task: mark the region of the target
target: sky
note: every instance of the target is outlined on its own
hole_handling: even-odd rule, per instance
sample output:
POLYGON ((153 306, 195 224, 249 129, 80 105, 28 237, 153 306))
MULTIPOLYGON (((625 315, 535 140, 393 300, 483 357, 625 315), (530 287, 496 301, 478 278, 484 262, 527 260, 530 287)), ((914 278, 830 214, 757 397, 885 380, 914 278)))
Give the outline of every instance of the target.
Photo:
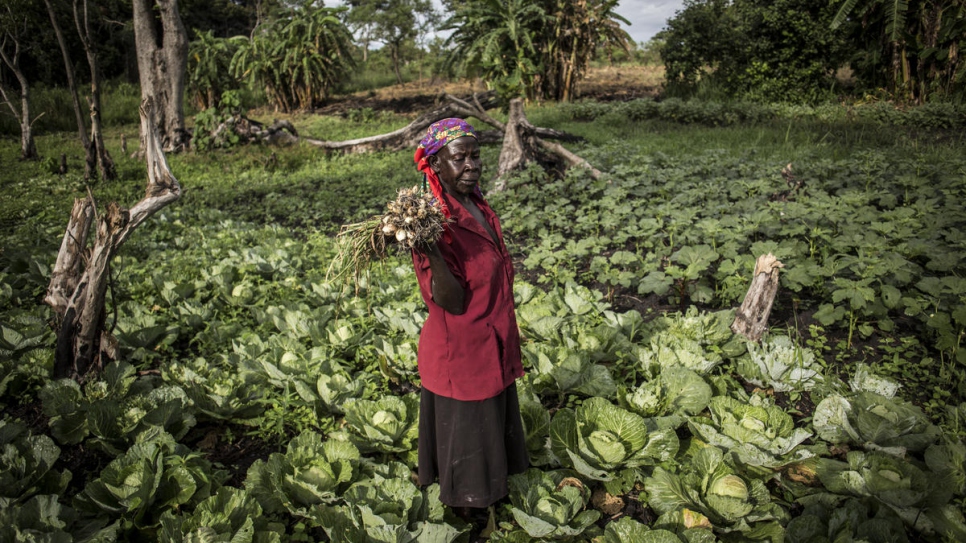
POLYGON ((631 26, 622 25, 635 41, 639 43, 646 42, 665 26, 668 19, 674 16, 675 12, 683 8, 683 0, 620 0, 616 12, 631 22, 631 26))

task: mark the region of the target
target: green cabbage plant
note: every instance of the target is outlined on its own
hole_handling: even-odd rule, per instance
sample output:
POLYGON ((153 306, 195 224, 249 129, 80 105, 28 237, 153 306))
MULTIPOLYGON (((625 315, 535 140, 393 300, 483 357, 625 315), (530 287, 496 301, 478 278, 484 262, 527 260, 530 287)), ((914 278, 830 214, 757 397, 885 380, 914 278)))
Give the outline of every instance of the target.
POLYGON ((887 507, 876 504, 869 505, 855 498, 849 498, 840 503, 828 505, 819 502, 806 506, 800 515, 792 519, 786 528, 788 543, 843 542, 862 541, 888 543, 909 543, 903 522, 887 507))
POLYGON ((560 395, 573 393, 589 396, 612 396, 616 391, 616 385, 609 369, 602 365, 595 363, 577 351, 561 346, 555 348, 545 343, 528 343, 523 346, 523 355, 528 367, 534 376, 533 386, 540 394, 553 393, 560 395))
POLYGON ((184 390, 199 418, 218 420, 241 419, 249 419, 258 416, 263 410, 261 403, 257 401, 262 395, 262 388, 240 376, 236 368, 226 363, 199 358, 189 361, 175 361, 162 365, 161 371, 164 381, 178 386, 184 390))
POLYGON ((927 467, 882 451, 852 451, 847 454, 845 462, 827 458, 821 458, 817 471, 818 477, 829 493, 857 497, 889 506, 907 526, 926 534, 937 534, 950 537, 956 541, 966 541, 966 526, 962 511, 950 502, 959 485, 944 472, 931 472, 927 467))
POLYGON ((542 405, 538 397, 522 379, 518 387, 518 393, 521 418, 524 426, 526 443, 531 466, 543 466, 555 463, 554 456, 550 448, 550 427, 551 417, 547 408, 542 405))
POLYGON ((252 543, 280 543, 285 532, 284 525, 267 522, 259 503, 246 491, 230 487, 221 487, 217 493, 203 501, 189 514, 176 515, 173 511, 166 511, 161 517, 157 540, 161 543, 192 543, 209 542, 252 543))
POLYGON ((745 402, 731 397, 716 396, 710 402, 711 419, 692 417, 688 423, 693 433, 707 443, 730 451, 745 465, 760 468, 765 472, 773 468, 811 457, 812 453, 806 449, 796 449, 800 444, 811 436, 807 430, 795 427, 793 419, 782 409, 759 395, 753 395, 745 402))
POLYGON ((657 428, 677 428, 686 422, 688 416, 695 415, 704 410, 712 399, 713 393, 711 386, 695 371, 679 366, 670 366, 663 369, 656 378, 645 382, 635 389, 629 391, 622 390, 618 397, 622 406, 646 418, 657 428))
POLYGON ((814 354, 809 350, 797 345, 788 336, 771 336, 760 344, 749 342, 747 355, 738 359, 737 363, 738 373, 749 382, 759 387, 773 389, 778 392, 809 391, 824 380, 820 372, 822 367, 816 362, 814 354))
POLYGON ((51 435, 61 443, 78 444, 87 437, 92 436, 91 444, 113 455, 120 455, 144 433, 153 434, 161 430, 180 440, 196 422, 191 407, 191 403, 183 389, 177 386, 163 384, 156 378, 138 378, 134 367, 125 362, 115 361, 105 366, 100 380, 89 382, 83 388, 70 378, 50 382, 40 391, 44 412, 50 419, 51 435))
POLYGON ((325 530, 331 541, 343 541, 357 543, 405 543, 412 542, 451 543, 461 536, 467 527, 460 529, 444 521, 445 508, 439 500, 439 486, 435 484, 421 490, 412 483, 408 476, 408 469, 403 469, 400 477, 385 478, 377 475, 373 478, 360 481, 350 486, 343 495, 344 505, 323 505, 313 508, 313 520, 325 530))
POLYGON ((614 405, 603 398, 595 397, 586 400, 575 410, 564 408, 556 413, 550 425, 551 445, 553 451, 563 465, 574 468, 580 474, 592 479, 608 482, 608 491, 615 495, 623 493, 636 481, 639 475, 638 468, 655 465, 673 458, 679 450, 679 440, 674 430, 668 429, 648 432, 646 423, 642 417, 614 405))
POLYGON ((653 476, 644 481, 649 506, 660 514, 684 510, 696 511, 706 516, 719 536, 736 537, 740 539, 782 541, 783 535, 782 525, 787 521, 787 513, 771 499, 769 491, 761 479, 746 477, 727 462, 721 450, 713 446, 706 446, 695 453, 689 462, 682 464, 680 473, 673 473, 660 467, 655 468, 653 476))
POLYGON ((289 443, 285 453, 272 453, 266 461, 256 460, 248 470, 245 487, 257 500, 266 513, 288 512, 303 517, 308 515, 307 508, 324 503, 334 503, 352 480, 356 465, 361 457, 359 450, 350 442, 332 440, 324 441, 321 435, 310 431, 299 435, 289 443))
POLYGON ((868 391, 861 391, 846 395, 833 394, 826 397, 816 406, 813 418, 813 424, 819 438, 834 444, 848 444, 881 449, 899 456, 904 455, 907 451, 920 452, 936 442, 940 434, 939 428, 931 423, 919 407, 899 398, 892 398, 868 391))
POLYGON ((599 539, 599 543, 698 543, 679 536, 673 532, 661 529, 654 529, 629 517, 625 516, 617 520, 608 523, 605 527, 603 536, 599 539))
MULTIPOLYGON (((585 510, 591 494, 589 489, 567 471, 559 470, 546 472, 536 469, 530 469, 523 473, 511 476, 509 480, 511 506, 510 511, 520 528, 526 535, 528 540, 546 541, 551 540, 569 540, 578 536, 588 537, 594 535, 594 524, 600 517, 600 512, 595 510, 585 510)), ((510 532, 501 536, 507 541, 519 541, 524 534, 510 532)))
POLYGON ((210 463, 199 454, 178 443, 168 434, 160 432, 149 439, 136 443, 102 470, 97 478, 87 483, 83 490, 73 498, 73 507, 79 511, 90 515, 121 519, 123 529, 149 529, 157 525, 158 517, 166 511, 195 505, 213 494, 213 488, 220 484, 221 472, 214 471, 210 463))
POLYGON ((401 397, 385 396, 377 400, 350 399, 344 405, 347 437, 363 452, 406 453, 411 455, 416 445, 419 400, 416 394, 409 394, 401 397))
POLYGON ((30 435, 25 426, 18 423, 0 421, 0 509, 5 509, 25 501, 36 494, 59 494, 65 490, 72 474, 68 471, 55 470, 54 466, 60 455, 60 450, 47 435, 30 435))

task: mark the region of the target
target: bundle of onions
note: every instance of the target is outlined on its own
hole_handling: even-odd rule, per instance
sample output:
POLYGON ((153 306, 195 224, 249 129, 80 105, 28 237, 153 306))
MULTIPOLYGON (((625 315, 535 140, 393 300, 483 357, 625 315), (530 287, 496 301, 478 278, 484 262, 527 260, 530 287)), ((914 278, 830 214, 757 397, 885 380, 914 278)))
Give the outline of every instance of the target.
POLYGON ((339 233, 337 253, 331 264, 327 276, 332 280, 357 279, 360 274, 368 269, 372 261, 382 259, 387 255, 389 247, 394 243, 402 250, 409 250, 438 241, 442 236, 446 219, 431 193, 423 193, 417 185, 410 189, 400 189, 396 200, 388 203, 386 213, 358 223, 344 225, 339 233))

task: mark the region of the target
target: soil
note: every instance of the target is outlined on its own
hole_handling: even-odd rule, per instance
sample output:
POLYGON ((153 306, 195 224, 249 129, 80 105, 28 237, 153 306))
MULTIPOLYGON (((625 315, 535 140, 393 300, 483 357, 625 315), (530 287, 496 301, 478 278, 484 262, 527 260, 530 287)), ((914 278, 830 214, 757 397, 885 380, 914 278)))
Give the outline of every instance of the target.
MULTIPOLYGON (((390 111, 397 114, 417 115, 433 107, 441 93, 463 96, 486 91, 486 87, 478 80, 470 82, 449 82, 432 79, 423 79, 416 81, 370 91, 359 92, 349 95, 332 97, 312 112, 321 115, 347 115, 350 111, 367 108, 377 111, 390 111)), ((653 98, 658 96, 662 88, 664 70, 663 66, 620 65, 589 68, 586 76, 578 85, 577 94, 579 99, 591 99, 599 101, 623 101, 648 97, 653 98)))

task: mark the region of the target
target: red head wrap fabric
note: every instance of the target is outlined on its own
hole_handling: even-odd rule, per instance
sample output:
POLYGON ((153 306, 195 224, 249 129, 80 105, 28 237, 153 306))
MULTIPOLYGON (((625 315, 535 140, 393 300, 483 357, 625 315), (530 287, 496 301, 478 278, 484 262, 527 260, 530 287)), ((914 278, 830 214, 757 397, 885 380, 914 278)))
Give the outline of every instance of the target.
MULTIPOLYGON (((464 120, 457 118, 448 118, 436 122, 429 126, 426 136, 420 142, 414 155, 414 161, 418 170, 424 173, 426 185, 439 203, 445 217, 449 218, 451 213, 443 198, 443 189, 437 174, 430 166, 428 162, 428 157, 434 155, 450 142, 462 137, 469 136, 477 139, 476 130, 464 120)), ((448 232, 444 230, 443 240, 448 242, 450 238, 448 232)))

